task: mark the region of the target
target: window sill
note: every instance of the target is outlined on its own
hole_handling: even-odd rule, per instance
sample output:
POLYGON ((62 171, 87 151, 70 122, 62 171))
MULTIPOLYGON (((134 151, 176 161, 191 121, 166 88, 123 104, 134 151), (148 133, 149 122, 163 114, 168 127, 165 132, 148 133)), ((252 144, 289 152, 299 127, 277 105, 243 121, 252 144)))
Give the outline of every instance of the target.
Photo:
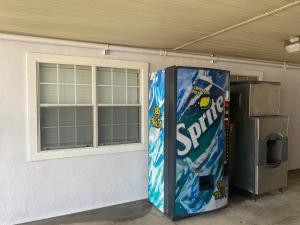
POLYGON ((123 153, 135 151, 144 151, 147 149, 147 145, 140 143, 136 143, 138 144, 127 144, 102 146, 94 147, 76 148, 68 149, 52 150, 35 152, 31 152, 29 155, 29 161, 36 161, 45 160, 56 159, 74 157, 84 156, 97 155, 110 154, 119 153, 123 153))

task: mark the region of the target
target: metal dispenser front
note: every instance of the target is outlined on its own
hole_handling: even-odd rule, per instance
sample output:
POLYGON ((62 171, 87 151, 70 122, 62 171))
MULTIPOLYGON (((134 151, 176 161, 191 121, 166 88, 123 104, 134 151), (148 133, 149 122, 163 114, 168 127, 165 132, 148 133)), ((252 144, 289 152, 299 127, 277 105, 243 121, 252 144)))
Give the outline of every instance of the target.
POLYGON ((280 189, 287 186, 287 174, 288 164, 287 160, 288 152, 288 132, 287 127, 288 121, 288 117, 284 116, 270 116, 266 117, 261 117, 256 119, 258 127, 257 130, 258 141, 257 152, 258 159, 257 182, 257 189, 256 193, 258 194, 274 190, 280 189))

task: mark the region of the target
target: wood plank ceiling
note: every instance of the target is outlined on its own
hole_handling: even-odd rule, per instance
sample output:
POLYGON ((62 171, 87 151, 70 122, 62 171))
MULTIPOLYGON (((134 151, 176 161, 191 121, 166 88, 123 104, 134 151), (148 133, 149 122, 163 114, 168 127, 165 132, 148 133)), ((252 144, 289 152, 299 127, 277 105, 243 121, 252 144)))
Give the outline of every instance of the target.
POLYGON ((300 5, 300 1, 282 0, 167 0, 51 0, 44 1, 35 0, 0 0, 0 32, 73 40, 121 45, 174 51, 178 47, 198 39, 262 14, 295 2, 294 6, 288 7, 281 11, 203 40, 197 42, 176 50, 180 52, 205 53, 220 56, 229 56, 300 63, 300 54, 286 54, 284 47, 284 41, 290 37, 300 35, 300 5))

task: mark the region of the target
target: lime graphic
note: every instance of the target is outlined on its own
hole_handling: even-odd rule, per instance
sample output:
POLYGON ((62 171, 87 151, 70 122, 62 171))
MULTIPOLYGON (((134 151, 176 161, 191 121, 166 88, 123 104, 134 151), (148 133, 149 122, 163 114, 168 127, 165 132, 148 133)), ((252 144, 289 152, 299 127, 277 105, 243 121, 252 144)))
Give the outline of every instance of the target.
POLYGON ((206 109, 210 107, 211 105, 211 97, 207 95, 205 95, 201 97, 199 103, 201 109, 206 109))

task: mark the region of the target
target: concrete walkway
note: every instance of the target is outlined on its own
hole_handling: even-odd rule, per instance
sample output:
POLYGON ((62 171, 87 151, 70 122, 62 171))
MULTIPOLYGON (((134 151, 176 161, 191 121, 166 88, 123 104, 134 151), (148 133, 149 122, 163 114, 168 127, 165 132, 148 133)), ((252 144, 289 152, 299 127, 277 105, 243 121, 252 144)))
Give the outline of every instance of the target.
POLYGON ((289 173, 289 187, 285 189, 283 194, 276 192, 263 195, 255 202, 251 201, 249 196, 242 194, 236 194, 231 198, 229 206, 224 209, 218 211, 212 212, 174 222, 169 219, 153 207, 145 200, 135 202, 116 206, 99 209, 41 221, 26 223, 29 225, 101 225, 185 225, 259 225, 300 225, 300 171, 294 171, 289 173))

